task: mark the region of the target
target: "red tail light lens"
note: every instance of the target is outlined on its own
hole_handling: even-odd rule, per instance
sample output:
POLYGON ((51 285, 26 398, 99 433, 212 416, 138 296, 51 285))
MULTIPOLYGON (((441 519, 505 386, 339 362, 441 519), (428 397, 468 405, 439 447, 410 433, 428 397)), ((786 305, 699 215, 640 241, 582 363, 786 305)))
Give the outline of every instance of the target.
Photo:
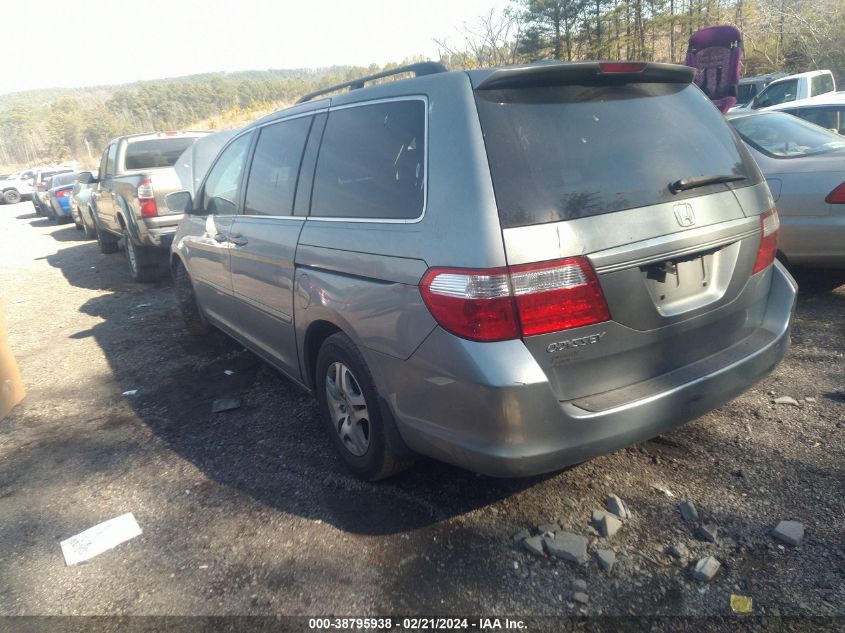
POLYGON ((546 264, 535 264, 511 267, 511 279, 523 335, 528 336, 573 328, 609 320, 610 313, 595 273, 587 260, 579 257, 566 259, 546 264))
POLYGON ((780 223, 776 209, 772 208, 760 216, 761 230, 761 237, 757 255, 752 274, 755 274, 763 270, 773 263, 777 250, 777 241, 780 223))
POLYGON ((826 196, 825 201, 830 204, 845 204, 845 181, 839 185, 826 196))
POLYGON ((65 197, 70 196, 72 192, 71 192, 70 188, 65 190, 57 190, 55 194, 57 198, 60 197, 65 197))
POLYGON ((593 269, 585 258, 577 257, 542 263, 484 270, 432 268, 424 276, 420 285, 423 300, 434 317, 443 328, 460 337, 478 341, 499 341, 563 330, 609 320, 610 313, 593 269))
POLYGON ((519 338, 519 332, 514 303, 509 286, 507 268, 483 270, 432 268, 425 274, 420 285, 422 297, 430 312, 441 326, 448 331, 463 338, 479 341, 495 341, 519 338))
POLYGON ((606 62, 599 64, 600 72, 607 74, 612 73, 637 73, 642 72, 646 69, 646 64, 641 62, 606 62))
POLYGON ((137 187, 137 196, 139 201, 141 217, 154 217, 158 216, 158 211, 151 180, 145 177, 137 187))

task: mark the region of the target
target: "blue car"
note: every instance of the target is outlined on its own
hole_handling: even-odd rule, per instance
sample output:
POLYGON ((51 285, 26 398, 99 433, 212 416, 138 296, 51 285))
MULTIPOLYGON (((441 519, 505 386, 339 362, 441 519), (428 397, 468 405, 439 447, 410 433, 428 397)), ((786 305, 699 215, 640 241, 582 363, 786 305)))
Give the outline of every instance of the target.
POLYGON ((72 220, 71 209, 71 197, 79 172, 69 172, 56 175, 52 177, 47 194, 50 206, 50 214, 51 218, 61 225, 72 220))

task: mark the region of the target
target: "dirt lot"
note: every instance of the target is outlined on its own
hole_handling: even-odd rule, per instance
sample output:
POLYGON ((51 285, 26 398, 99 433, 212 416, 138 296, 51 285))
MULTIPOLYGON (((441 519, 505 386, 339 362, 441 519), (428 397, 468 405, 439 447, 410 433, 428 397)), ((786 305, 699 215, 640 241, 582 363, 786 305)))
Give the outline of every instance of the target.
POLYGON ((731 593, 752 596, 755 615, 845 616, 845 380, 845 289, 802 288, 789 356, 774 374, 740 398, 671 433, 553 475, 518 481, 493 480, 427 460, 390 482, 369 485, 353 479, 336 459, 311 398, 222 334, 196 339, 182 331, 169 283, 150 286, 129 282, 122 255, 103 255, 71 225, 57 226, 34 215, 29 203, 0 207, 0 296, 6 301, 11 339, 29 391, 25 402, 0 424, 0 614, 556 614, 729 615, 731 593), (617 562, 610 574, 600 570, 593 555, 584 566, 535 556, 511 545, 512 534, 553 520, 592 539, 591 547, 615 549, 617 562), (84 564, 66 568, 58 541, 125 512, 133 512, 144 534, 84 564), (633 515, 616 535, 605 540, 590 534, 587 521, 609 493, 625 499, 633 515), (690 562, 712 553, 723 565, 709 584, 693 580, 688 566, 665 555, 666 546, 679 543, 690 549, 690 562), (676 507, 682 498, 694 502, 704 521, 719 526, 715 544, 698 540, 676 507), (806 537, 798 547, 781 546, 771 536, 772 527, 785 518, 803 522, 806 537), (243 398, 242 409, 212 415, 211 401, 224 395, 243 398), (571 582, 586 580, 589 604, 574 602, 571 582), (778 395, 796 398, 796 406, 772 404, 778 395))

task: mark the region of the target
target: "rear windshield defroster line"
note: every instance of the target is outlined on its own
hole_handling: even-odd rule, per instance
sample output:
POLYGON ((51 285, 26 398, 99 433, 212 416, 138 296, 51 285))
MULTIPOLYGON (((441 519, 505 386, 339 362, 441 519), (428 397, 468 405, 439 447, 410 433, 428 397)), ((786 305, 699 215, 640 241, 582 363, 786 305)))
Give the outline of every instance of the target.
POLYGON ((760 172, 744 145, 710 101, 693 85, 643 83, 607 86, 584 86, 574 85, 506 90, 475 91, 501 223, 504 228, 560 221, 613 212, 753 185, 763 181, 760 172), (733 182, 718 182, 673 194, 668 186, 679 179, 730 173, 744 179, 733 182))

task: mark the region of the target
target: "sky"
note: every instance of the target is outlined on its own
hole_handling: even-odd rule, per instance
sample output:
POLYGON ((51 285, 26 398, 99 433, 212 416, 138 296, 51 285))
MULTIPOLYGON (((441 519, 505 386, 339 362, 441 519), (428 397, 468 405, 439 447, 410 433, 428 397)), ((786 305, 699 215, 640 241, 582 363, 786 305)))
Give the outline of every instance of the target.
POLYGON ((329 66, 382 64, 420 55, 438 59, 438 48, 433 38, 459 43, 462 24, 475 24, 480 16, 508 5, 507 0, 302 0, 295 2, 287 0, 147 0, 143 2, 90 0, 2 0, 0 11, 3 34, 0 38, 0 94, 39 88, 105 85, 207 72, 284 68, 316 68, 329 66))

